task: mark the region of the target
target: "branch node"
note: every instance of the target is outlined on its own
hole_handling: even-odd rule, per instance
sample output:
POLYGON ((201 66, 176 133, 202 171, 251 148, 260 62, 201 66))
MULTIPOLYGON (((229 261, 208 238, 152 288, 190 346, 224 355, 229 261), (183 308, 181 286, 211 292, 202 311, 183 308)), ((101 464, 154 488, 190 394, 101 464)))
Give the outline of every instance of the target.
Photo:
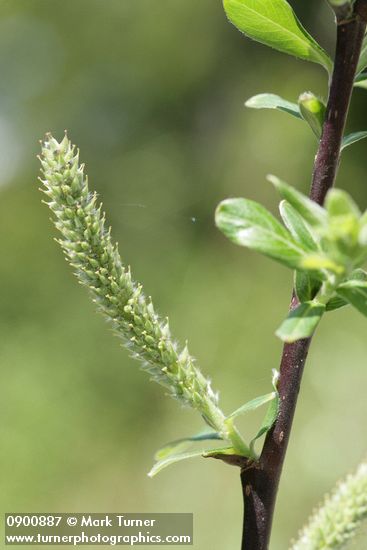
POLYGON ((221 460, 227 464, 233 466, 240 467, 242 472, 251 468, 256 464, 253 460, 243 456, 237 455, 227 455, 223 453, 219 453, 212 454, 205 456, 204 454, 204 458, 213 458, 219 460, 221 460))

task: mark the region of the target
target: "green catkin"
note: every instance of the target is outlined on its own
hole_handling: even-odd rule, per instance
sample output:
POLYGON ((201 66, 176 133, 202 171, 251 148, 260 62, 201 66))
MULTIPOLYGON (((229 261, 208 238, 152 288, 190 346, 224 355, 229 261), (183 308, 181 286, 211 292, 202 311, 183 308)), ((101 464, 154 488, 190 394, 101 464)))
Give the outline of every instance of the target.
POLYGON ((354 474, 349 475, 345 481, 341 482, 330 496, 326 498, 324 503, 314 514, 311 518, 308 524, 301 532, 298 540, 291 548, 291 550, 340 550, 345 547, 346 543, 354 537, 362 522, 367 519, 367 463, 362 463, 354 474))
POLYGON ((199 411, 206 422, 226 438, 227 434, 224 415, 218 406, 218 396, 211 389, 210 381, 206 379, 197 367, 186 346, 181 351, 171 337, 168 319, 161 320, 155 312, 151 299, 144 296, 141 285, 132 280, 130 269, 123 266, 116 244, 112 242, 110 228, 106 229, 105 215, 98 204, 96 194, 89 191, 87 178, 84 174, 84 166, 79 163, 79 154, 66 136, 60 143, 48 134, 42 146, 41 160, 43 175, 43 191, 48 197, 47 203, 55 217, 54 222, 61 235, 59 242, 79 281, 89 289, 98 308, 112 324, 115 333, 121 338, 133 357, 141 362, 142 368, 149 373, 152 379, 168 389, 170 395, 181 402, 199 411))

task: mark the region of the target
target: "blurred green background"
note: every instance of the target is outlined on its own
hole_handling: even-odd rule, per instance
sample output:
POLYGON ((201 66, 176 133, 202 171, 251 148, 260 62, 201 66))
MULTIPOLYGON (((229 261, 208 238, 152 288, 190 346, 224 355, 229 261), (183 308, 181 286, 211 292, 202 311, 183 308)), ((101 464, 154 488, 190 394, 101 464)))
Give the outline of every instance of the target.
MULTIPOLYGON (((316 143, 306 126, 277 112, 245 111, 244 100, 258 92, 274 92, 294 101, 305 89, 326 95, 326 77, 321 68, 288 57, 246 40, 225 19, 220 0, 3 0, 0 5, 0 313, 1 417, 0 428, 1 511, 194 512, 195 549, 239 549, 242 509, 238 470, 214 461, 198 459, 174 466, 152 480, 147 477, 155 450, 168 441, 194 433, 203 426, 196 414, 180 408, 130 360, 73 277, 53 239, 56 234, 37 188, 39 139, 50 129, 59 139, 67 127, 71 139, 80 147, 92 188, 99 192, 123 257, 163 314, 169 313, 173 331, 179 340, 189 339, 191 351, 221 393, 222 407, 228 412, 270 388, 271 369, 278 366, 281 347, 273 332, 286 313, 291 287, 290 271, 225 240, 212 224, 216 204, 225 197, 242 195, 263 202, 276 213, 278 198, 264 179, 269 171, 307 191, 316 143)), ((366 323, 357 313, 347 309, 328 315, 315 337, 309 359, 279 496, 271 549, 284 550, 324 492, 361 460, 366 450, 366 323)), ((345 152, 337 185, 348 189, 365 209, 367 205, 366 168, 366 142, 361 142, 345 152)), ((331 53, 334 46, 334 24, 324 0, 291 1, 302 21, 331 53)), ((366 91, 356 89, 349 123, 351 130, 365 130, 367 119, 366 91)), ((260 418, 256 414, 240 421, 244 434, 253 435, 260 418)))

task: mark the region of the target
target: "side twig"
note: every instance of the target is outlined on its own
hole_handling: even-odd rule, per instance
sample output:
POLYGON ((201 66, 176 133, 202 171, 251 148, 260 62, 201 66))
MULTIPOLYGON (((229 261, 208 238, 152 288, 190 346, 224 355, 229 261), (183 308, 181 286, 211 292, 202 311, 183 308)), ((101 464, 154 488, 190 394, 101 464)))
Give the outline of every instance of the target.
MULTIPOLYGON (((241 475, 245 511, 244 516, 242 550, 268 550, 275 503, 281 474, 289 439, 304 367, 311 341, 310 338, 284 345, 281 361, 278 387, 280 398, 280 410, 276 423, 265 439, 263 450, 259 461, 242 470, 241 475)), ((310 197, 321 205, 328 190, 333 186, 339 163, 341 145, 359 57, 366 28, 367 14, 367 0, 357 0, 353 16, 347 20, 338 19, 335 63, 330 88, 326 116, 315 162, 310 197)), ((299 304, 294 292, 291 303, 291 310, 299 304)))

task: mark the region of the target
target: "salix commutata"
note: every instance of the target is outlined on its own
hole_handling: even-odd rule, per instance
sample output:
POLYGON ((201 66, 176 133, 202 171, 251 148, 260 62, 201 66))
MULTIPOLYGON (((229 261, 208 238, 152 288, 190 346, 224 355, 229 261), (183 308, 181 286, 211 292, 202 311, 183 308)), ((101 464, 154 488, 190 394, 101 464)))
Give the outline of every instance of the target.
MULTIPOLYGON (((274 109, 292 116, 311 130, 318 143, 309 198, 274 175, 267 177, 282 198, 279 209, 282 222, 256 201, 245 198, 230 198, 221 202, 217 209, 215 219, 217 226, 232 242, 265 255, 294 271, 294 286, 289 314, 275 332, 284 343, 280 372, 273 370, 272 388, 270 392, 255 398, 228 415, 219 408, 218 397, 185 346, 181 348, 172 337, 167 319, 160 318, 140 285, 133 280, 130 269, 123 264, 95 194, 90 191, 78 153, 66 135, 60 143, 49 134, 42 145, 43 188, 57 228, 61 235, 59 242, 79 281, 88 288, 99 309, 112 324, 114 331, 152 379, 165 387, 173 398, 199 412, 208 427, 202 433, 170 443, 156 454, 157 461, 150 475, 179 460, 196 456, 211 456, 241 467, 241 478, 245 507, 242 550, 267 550, 269 544, 275 500, 290 433, 303 371, 312 336, 321 319, 329 312, 350 305, 367 317, 367 274, 364 269, 367 258, 367 211, 363 212, 346 191, 333 188, 342 151, 367 136, 364 129, 345 135, 345 126, 353 87, 367 88, 367 40, 366 36, 367 0, 327 0, 338 31, 334 60, 305 28, 287 0, 222 0, 227 17, 245 36, 281 52, 316 64, 324 69, 328 86, 327 101, 310 90, 300 91, 298 98, 286 99, 274 93, 261 93, 247 100, 246 106, 253 109, 274 109), (263 421, 250 441, 246 443, 233 423, 237 417, 265 405, 267 409, 263 421), (256 453, 255 443, 265 433, 265 438, 261 454, 256 453), (207 443, 213 440, 219 441, 214 449, 207 443), (189 445, 199 446, 191 451, 189 445)), ((366 516, 366 468, 363 464, 320 508, 293 546, 294 550, 317 550, 339 548, 354 535, 359 524, 366 516)))

